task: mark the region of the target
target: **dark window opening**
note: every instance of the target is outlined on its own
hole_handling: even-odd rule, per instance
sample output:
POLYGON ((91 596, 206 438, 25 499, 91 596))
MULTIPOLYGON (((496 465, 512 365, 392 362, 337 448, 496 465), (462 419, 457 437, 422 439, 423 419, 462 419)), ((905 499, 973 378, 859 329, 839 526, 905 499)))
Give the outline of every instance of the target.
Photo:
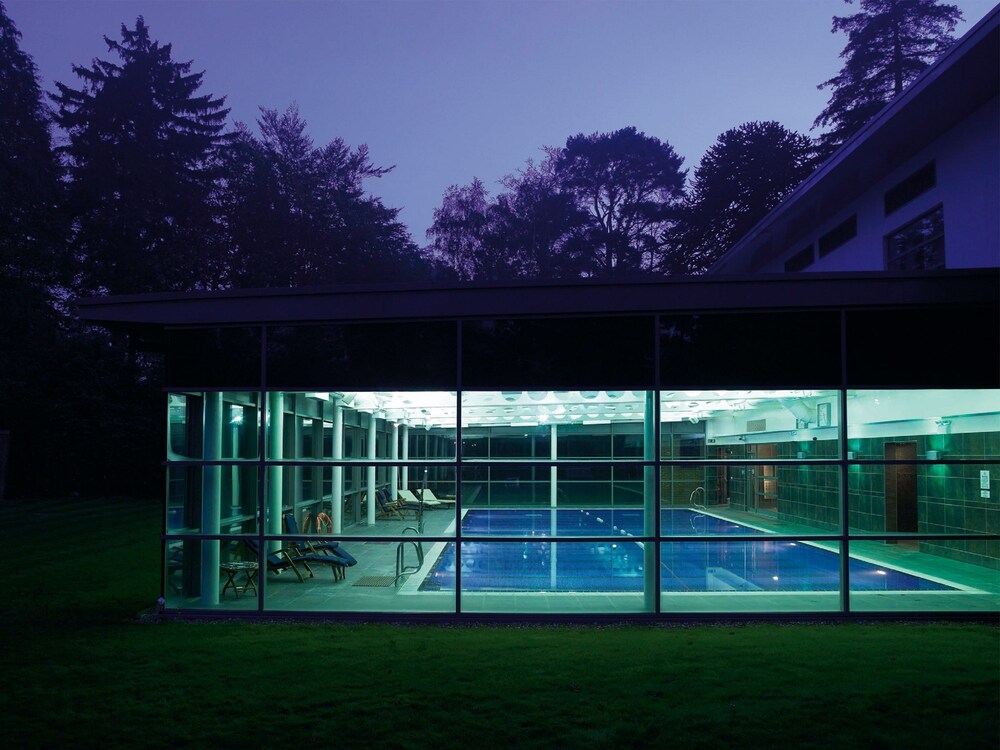
POLYGON ((907 177, 885 193, 884 197, 885 215, 888 215, 905 205, 936 185, 936 173, 935 162, 932 161, 907 177))
POLYGON ((803 270, 813 263, 814 258, 813 253, 813 247, 811 243, 810 245, 796 253, 787 260, 784 265, 785 272, 795 272, 803 270))
POLYGON ((835 227, 819 238, 818 245, 819 257, 823 257, 835 249, 846 243, 857 235, 857 220, 856 215, 853 215, 835 227))

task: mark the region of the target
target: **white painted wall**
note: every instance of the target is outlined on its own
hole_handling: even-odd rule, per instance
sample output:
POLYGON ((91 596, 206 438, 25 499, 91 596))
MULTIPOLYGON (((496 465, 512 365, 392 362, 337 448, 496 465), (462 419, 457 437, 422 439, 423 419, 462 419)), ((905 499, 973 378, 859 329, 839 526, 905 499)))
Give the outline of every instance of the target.
POLYGON ((805 272, 856 271, 884 271, 884 238, 938 205, 942 205, 944 214, 946 269, 1000 267, 1000 111, 1000 99, 994 98, 955 127, 934 141, 916 155, 848 204, 831 219, 817 226, 814 232, 797 240, 773 261, 752 271, 782 273, 787 259, 853 214, 857 214, 857 236, 807 268, 805 272), (884 192, 932 160, 936 162, 936 186, 888 216, 884 216, 884 192))

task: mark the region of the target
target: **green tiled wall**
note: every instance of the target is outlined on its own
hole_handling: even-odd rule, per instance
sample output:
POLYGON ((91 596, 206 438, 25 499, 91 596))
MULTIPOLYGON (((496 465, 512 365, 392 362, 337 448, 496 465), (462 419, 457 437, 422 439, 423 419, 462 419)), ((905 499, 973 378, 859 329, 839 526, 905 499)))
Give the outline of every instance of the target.
POLYGON ((840 529, 840 465, 821 466, 813 465, 791 466, 778 466, 777 507, 779 520, 799 523, 825 531, 835 531, 840 529))

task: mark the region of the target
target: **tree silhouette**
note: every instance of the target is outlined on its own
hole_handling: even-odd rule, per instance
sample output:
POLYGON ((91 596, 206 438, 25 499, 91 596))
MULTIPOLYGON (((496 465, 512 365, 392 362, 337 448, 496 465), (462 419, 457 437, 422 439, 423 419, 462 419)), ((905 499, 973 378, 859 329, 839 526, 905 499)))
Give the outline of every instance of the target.
POLYGON ((55 279, 58 263, 61 259, 63 223, 60 219, 58 203, 60 198, 58 165, 53 153, 49 129, 49 112, 43 101, 33 60, 18 47, 21 35, 0 1, 0 141, 0 282, 8 295, 14 293, 11 284, 30 287, 41 293, 55 279))
POLYGON ((365 195, 363 179, 380 177, 392 169, 374 166, 364 145, 352 150, 339 137, 323 147, 316 147, 306 132, 306 125, 294 104, 283 113, 263 107, 258 121, 259 139, 243 124, 238 125, 235 142, 225 157, 224 213, 228 239, 227 282, 240 287, 286 286, 405 279, 418 272, 419 256, 405 227, 397 219, 398 210, 385 207, 378 198, 365 195))
POLYGON ((661 244, 660 238, 677 202, 683 195, 684 173, 680 168, 682 160, 667 143, 629 127, 610 133, 579 134, 568 139, 556 162, 556 171, 564 188, 575 197, 576 205, 588 213, 587 237, 594 251, 588 271, 591 275, 610 277, 651 270, 657 265, 661 244))
POLYGON ((673 234, 673 250, 663 271, 671 275, 702 273, 756 224, 811 172, 815 164, 814 145, 808 137, 791 131, 774 121, 746 123, 722 133, 704 155, 695 170, 688 192, 688 196, 673 234))
POLYGON ((828 156, 866 123, 949 47, 954 40, 951 34, 962 15, 958 7, 933 0, 860 0, 860 11, 850 16, 833 18, 832 33, 842 31, 848 34, 848 42, 840 56, 846 62, 837 75, 819 85, 820 89, 831 88, 829 103, 816 119, 814 127, 829 126, 830 130, 819 137, 822 156, 828 156))
POLYGON ((70 205, 76 226, 72 247, 79 264, 79 288, 86 292, 141 292, 209 286, 219 271, 206 268, 206 259, 215 256, 212 245, 218 234, 214 221, 218 149, 227 141, 222 132, 227 114, 223 98, 197 94, 204 73, 191 73, 191 62, 179 63, 171 59, 171 45, 153 41, 141 15, 133 30, 121 25, 121 42, 104 37, 109 51, 117 56, 118 62, 94 60, 91 67, 73 66, 83 85, 79 90, 57 82, 58 123, 68 132, 69 144, 63 150, 70 162, 70 205))

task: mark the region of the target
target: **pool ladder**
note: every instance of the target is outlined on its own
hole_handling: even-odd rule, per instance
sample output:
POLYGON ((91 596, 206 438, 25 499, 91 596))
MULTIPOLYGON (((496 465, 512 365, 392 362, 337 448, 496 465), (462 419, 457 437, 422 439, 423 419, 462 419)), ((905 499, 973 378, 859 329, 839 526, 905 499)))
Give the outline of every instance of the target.
MULTIPOLYGON (((396 553, 396 571, 394 580, 394 584, 398 587, 400 580, 405 577, 420 570, 424 561, 424 552, 421 540, 406 540, 398 543, 396 553), (406 565, 405 556, 406 545, 412 545, 416 553, 416 565, 406 565)), ((418 534, 422 531, 416 527, 408 526, 403 531, 403 533, 412 532, 418 534)))

